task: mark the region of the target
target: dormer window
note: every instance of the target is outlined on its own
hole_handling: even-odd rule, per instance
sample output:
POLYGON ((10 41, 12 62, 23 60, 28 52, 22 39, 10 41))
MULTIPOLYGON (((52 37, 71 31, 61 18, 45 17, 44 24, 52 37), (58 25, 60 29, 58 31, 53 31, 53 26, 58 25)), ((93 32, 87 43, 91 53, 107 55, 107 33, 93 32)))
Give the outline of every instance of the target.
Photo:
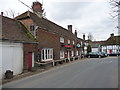
POLYGON ((64 38, 62 37, 60 37, 60 43, 64 43, 64 38))
POLYGON ((30 27, 30 31, 34 31, 35 28, 33 23, 32 25, 31 23, 30 27))

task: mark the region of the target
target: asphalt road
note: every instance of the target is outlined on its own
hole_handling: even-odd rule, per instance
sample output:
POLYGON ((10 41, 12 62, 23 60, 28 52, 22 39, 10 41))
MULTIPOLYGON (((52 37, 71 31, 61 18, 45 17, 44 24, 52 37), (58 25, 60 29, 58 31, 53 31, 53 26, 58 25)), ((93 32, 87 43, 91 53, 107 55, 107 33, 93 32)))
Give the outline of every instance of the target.
POLYGON ((3 88, 118 88, 118 57, 109 57, 105 58, 91 58, 88 60, 81 60, 66 64, 52 69, 35 75, 15 81, 8 83, 4 85, 3 84, 3 88))

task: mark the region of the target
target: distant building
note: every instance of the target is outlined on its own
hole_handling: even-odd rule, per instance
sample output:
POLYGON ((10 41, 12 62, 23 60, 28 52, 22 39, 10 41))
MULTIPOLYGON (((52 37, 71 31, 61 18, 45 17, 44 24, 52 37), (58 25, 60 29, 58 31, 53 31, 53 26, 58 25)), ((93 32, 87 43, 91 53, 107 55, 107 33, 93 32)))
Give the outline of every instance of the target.
POLYGON ((120 53, 120 36, 114 36, 113 32, 111 35, 107 40, 103 41, 95 41, 90 43, 90 44, 92 48, 92 52, 103 52, 107 54, 116 53, 120 53))
POLYGON ((105 42, 103 41, 94 41, 91 43, 92 51, 93 52, 101 52, 101 45, 105 42))
POLYGON ((113 32, 110 37, 102 44, 102 52, 104 52, 108 54, 115 53, 120 53, 120 36, 114 36, 113 32))

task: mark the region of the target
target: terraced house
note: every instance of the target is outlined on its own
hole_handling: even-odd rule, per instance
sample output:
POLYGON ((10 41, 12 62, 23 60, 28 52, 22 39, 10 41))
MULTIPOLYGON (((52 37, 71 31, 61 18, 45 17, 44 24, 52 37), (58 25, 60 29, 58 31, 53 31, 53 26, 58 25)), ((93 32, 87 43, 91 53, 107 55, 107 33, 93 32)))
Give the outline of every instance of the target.
POLYGON ((39 42, 38 47, 38 57, 37 62, 46 62, 56 60, 62 60, 66 59, 70 60, 74 58, 76 58, 81 55, 82 49, 83 40, 82 39, 78 39, 77 34, 77 30, 73 33, 72 29, 72 25, 68 25, 68 29, 66 29, 60 26, 49 20, 44 17, 43 16, 42 4, 38 2, 33 2, 32 8, 33 10, 33 12, 27 11, 24 13, 16 17, 15 19, 18 20, 24 24, 27 29, 31 32, 38 41, 39 42))
POLYGON ((11 19, 7 17, 3 16, 3 13, 2 15, 1 13, 0 18, 2 22, 2 29, 0 35, 0 48, 1 54, 0 59, 1 57, 0 62, 1 62, 0 65, 0 79, 4 78, 6 76, 4 76, 6 71, 8 70, 13 71, 13 75, 21 74, 25 69, 30 70, 33 66, 34 68, 34 61, 36 54, 37 42, 33 35, 27 30, 23 24, 18 21, 17 21, 13 19, 11 19))

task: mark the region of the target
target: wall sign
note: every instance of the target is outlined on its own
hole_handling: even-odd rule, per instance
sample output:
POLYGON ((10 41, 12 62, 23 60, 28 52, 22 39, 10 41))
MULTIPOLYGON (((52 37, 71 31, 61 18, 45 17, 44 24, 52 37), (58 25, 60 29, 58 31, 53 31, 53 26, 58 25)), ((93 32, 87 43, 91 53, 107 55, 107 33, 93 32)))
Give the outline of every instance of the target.
POLYGON ((76 47, 79 48, 80 48, 81 45, 79 44, 78 43, 76 47))

